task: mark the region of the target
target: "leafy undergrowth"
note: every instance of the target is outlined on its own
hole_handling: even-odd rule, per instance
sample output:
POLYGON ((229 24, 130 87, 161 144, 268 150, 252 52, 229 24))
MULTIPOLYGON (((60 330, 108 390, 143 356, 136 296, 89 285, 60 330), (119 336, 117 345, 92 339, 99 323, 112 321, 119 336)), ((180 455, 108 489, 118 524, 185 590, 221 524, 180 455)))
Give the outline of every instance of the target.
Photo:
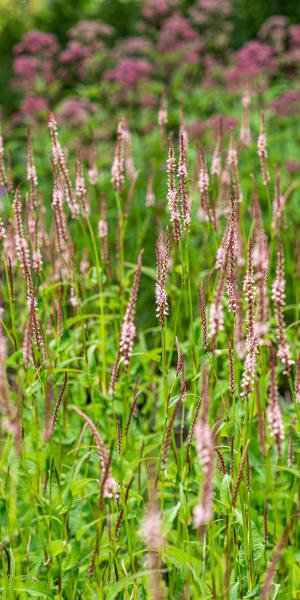
POLYGON ((278 167, 287 157, 284 144, 290 144, 286 130, 271 132, 266 147, 262 120, 259 141, 259 113, 251 115, 252 141, 221 129, 216 141, 207 136, 205 153, 188 141, 183 120, 179 136, 173 131, 175 153, 161 117, 161 129, 140 138, 133 136, 133 154, 127 121, 120 121, 114 154, 108 143, 85 171, 90 152, 84 146, 74 162, 74 145, 69 155, 61 148, 54 116, 49 119, 50 138, 28 137, 26 178, 26 143, 12 149, 20 157, 11 171, 6 153, 1 156, 2 203, 1 238, 1 336, 0 340, 1 434, 0 481, 2 597, 68 599, 160 598, 185 599, 298 598, 300 586, 299 511, 299 345, 299 192, 297 179, 278 167))

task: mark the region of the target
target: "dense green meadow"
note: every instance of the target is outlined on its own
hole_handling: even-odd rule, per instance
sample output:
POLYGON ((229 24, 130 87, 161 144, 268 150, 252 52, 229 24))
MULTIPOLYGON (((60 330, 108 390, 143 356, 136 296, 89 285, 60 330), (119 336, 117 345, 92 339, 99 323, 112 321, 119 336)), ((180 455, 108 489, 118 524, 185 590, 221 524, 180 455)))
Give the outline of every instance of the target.
MULTIPOLYGON (((143 80, 124 98, 118 82, 77 81, 76 96, 95 102, 92 110, 78 103, 66 117, 61 108, 64 97, 70 97, 70 80, 50 82, 44 106, 36 98, 27 113, 4 110, 0 149, 0 595, 4 599, 97 600, 162 599, 183 600, 300 599, 300 469, 300 285, 300 177, 299 95, 296 73, 278 72, 271 81, 263 71, 238 86, 226 86, 219 74, 206 86, 183 58, 180 70, 148 80, 148 104, 143 103, 143 80)), ((24 97, 29 98, 23 62, 24 97)), ((18 52, 28 52, 24 41, 18 52)))

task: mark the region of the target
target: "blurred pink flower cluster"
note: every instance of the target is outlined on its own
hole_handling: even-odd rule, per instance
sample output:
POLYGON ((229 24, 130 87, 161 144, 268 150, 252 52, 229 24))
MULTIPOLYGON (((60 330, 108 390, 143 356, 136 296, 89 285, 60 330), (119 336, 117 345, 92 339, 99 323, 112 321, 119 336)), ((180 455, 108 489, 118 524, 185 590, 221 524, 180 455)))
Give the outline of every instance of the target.
POLYGON ((43 79, 48 84, 54 81, 56 77, 56 58, 59 47, 57 39, 55 35, 46 33, 36 30, 32 30, 25 34, 20 42, 14 48, 14 57, 13 66, 16 77, 13 83, 15 87, 29 88, 33 86, 38 78, 43 79))
MULTIPOLYGON (((287 17, 280 15, 274 15, 267 19, 260 28, 257 39, 249 41, 240 49, 232 55, 234 65, 228 69, 225 76, 225 80, 230 87, 239 87, 250 80, 257 84, 259 78, 264 79, 268 83, 274 75, 283 74, 287 76, 296 75, 300 65, 300 24, 290 25, 287 17)), ((286 101, 290 102, 288 96, 286 101)))
POLYGON ((155 21, 159 20, 169 14, 173 9, 178 7, 179 3, 179 0, 146 0, 143 6, 142 10, 142 14, 145 19, 151 21, 155 21))
POLYGON ((257 40, 253 40, 246 43, 241 49, 234 53, 233 57, 235 64, 231 69, 228 69, 225 75, 225 80, 230 87, 240 87, 251 79, 254 81, 260 75, 266 75, 271 76, 276 70, 278 63, 274 50, 271 45, 261 42, 257 40))
MULTIPOLYGON (((232 27, 232 6, 230 0, 197 0, 183 13, 180 0, 144 0, 135 34, 124 38, 118 38, 113 27, 98 20, 82 20, 69 30, 67 45, 62 49, 55 35, 36 30, 26 33, 14 49, 13 69, 15 76, 11 85, 23 94, 20 104, 18 118, 28 117, 32 119, 42 117, 50 109, 58 106, 57 111, 61 118, 77 124, 86 122, 95 109, 95 101, 100 105, 103 100, 113 105, 132 103, 143 108, 157 107, 157 91, 170 85, 175 77, 177 85, 187 86, 200 83, 204 89, 225 84, 228 88, 241 90, 249 81, 254 88, 264 91, 272 78, 282 75, 296 79, 300 64, 300 24, 290 25, 286 16, 277 15, 267 19, 258 32, 257 39, 250 40, 234 53, 230 48, 230 38, 232 27), (90 84, 92 101, 88 100, 90 84), (66 88, 71 97, 65 97, 66 88), (84 88, 85 98, 81 97, 84 88), (80 88, 80 97, 76 92, 80 88)), ((270 103, 272 111, 280 117, 298 112, 299 92, 292 87, 270 103)))
POLYGON ((149 62, 145 60, 140 58, 130 57, 125 57, 120 59, 116 66, 112 69, 106 71, 104 75, 105 79, 117 82, 125 86, 133 86, 138 82, 144 79, 149 77, 153 72, 153 68, 149 62))
POLYGON ((175 12, 172 16, 165 20, 160 31, 158 36, 157 47, 158 51, 165 56, 173 56, 173 61, 178 62, 178 58, 189 63, 197 63, 200 57, 200 54, 203 48, 203 43, 199 34, 191 25, 187 19, 182 16, 179 12, 175 12))

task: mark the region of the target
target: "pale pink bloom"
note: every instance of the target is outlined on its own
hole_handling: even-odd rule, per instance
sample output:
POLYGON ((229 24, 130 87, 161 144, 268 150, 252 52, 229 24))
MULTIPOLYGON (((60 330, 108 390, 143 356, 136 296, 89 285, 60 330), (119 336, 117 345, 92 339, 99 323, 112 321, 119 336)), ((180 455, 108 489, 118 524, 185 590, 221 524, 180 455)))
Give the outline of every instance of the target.
POLYGON ((214 343, 214 341, 218 332, 224 330, 224 322, 223 295, 227 273, 228 263, 228 250, 226 249, 221 271, 218 283, 213 301, 210 306, 209 325, 209 335, 212 339, 214 343))
POLYGON ((187 187, 187 166, 186 162, 187 142, 187 135, 185 127, 183 125, 180 127, 179 142, 179 159, 178 168, 179 186, 179 190, 181 198, 181 210, 183 222, 186 229, 188 230, 190 223, 190 204, 188 196, 187 187))
POLYGON ((138 258, 137 267, 132 288, 131 291, 129 300, 125 314, 121 330, 119 348, 120 357, 122 358, 127 371, 128 369, 133 348, 134 340, 136 333, 136 329, 134 321, 135 317, 137 297, 142 266, 142 261, 143 251, 141 251, 138 258))
POLYGON ((200 193, 200 207, 198 213, 199 219, 203 221, 209 221, 211 217, 210 212, 208 195, 209 181, 209 176, 206 164, 204 153, 202 149, 200 150, 199 159, 200 163, 199 168, 198 181, 198 185, 200 193))
POLYGON ((220 269, 222 266, 224 262, 225 256, 225 250, 223 245, 220 245, 218 249, 217 250, 216 256, 215 269, 220 269))
POLYGON ((278 233, 281 223, 286 202, 288 197, 290 193, 293 189, 293 184, 291 184, 285 194, 282 194, 281 189, 281 182, 280 173, 277 171, 275 179, 275 195, 272 208, 273 209, 272 222, 272 226, 276 234, 278 233))
POLYGON ((58 135, 57 122, 53 113, 50 113, 48 123, 50 133, 52 142, 52 150, 54 165, 58 167, 62 177, 64 181, 66 192, 66 198, 70 208, 71 215, 74 219, 79 213, 79 207, 74 196, 69 176, 69 173, 66 165, 64 153, 58 140, 58 135))
POLYGON ((235 264, 237 255, 237 243, 236 228, 234 216, 234 212, 232 216, 231 228, 229 237, 228 260, 227 292, 229 297, 228 298, 228 306, 229 310, 235 314, 237 311, 240 303, 239 294, 236 276, 236 268, 235 264))
POLYGON ((206 168, 202 165, 202 167, 200 167, 198 181, 198 186, 201 194, 207 193, 209 184, 209 176, 206 168))
POLYGON ((162 94, 160 107, 158 113, 158 122, 161 132, 161 138, 163 144, 165 142, 166 132, 166 127, 168 122, 167 103, 167 98, 166 93, 162 94))
POLYGON ((260 159, 261 166, 264 185, 267 185, 270 179, 267 164, 267 158, 268 154, 267 149, 267 138, 266 133, 265 114, 261 112, 261 122, 260 131, 257 144, 257 152, 260 159))
POLYGON ((0 241, 5 240, 7 236, 5 227, 1 217, 0 218, 0 241))
POLYGON ((83 258, 80 263, 80 271, 83 276, 85 276, 87 274, 89 267, 89 261, 85 258, 83 258))
POLYGON ((231 130, 230 135, 230 140, 228 152, 226 162, 229 169, 230 171, 230 168, 237 168, 238 166, 238 157, 236 148, 234 140, 234 135, 233 130, 231 130))
POLYGON ((173 141, 171 137, 169 137, 168 144, 169 144, 167 164, 168 186, 167 200, 171 216, 171 220, 173 228, 173 234, 175 243, 178 244, 181 238, 180 217, 178 206, 178 193, 175 187, 175 178, 176 164, 174 150, 173 141))
POLYGON ((123 133, 124 155, 125 167, 128 178, 132 181, 136 180, 138 173, 135 167, 133 160, 132 151, 132 147, 131 134, 129 129, 127 120, 125 118, 123 121, 123 133))
POLYGON ((155 197, 153 189, 153 176, 151 173, 148 178, 147 185, 146 199, 145 204, 147 208, 149 208, 155 205, 155 197))
POLYGON ((219 248, 217 250, 216 256, 215 269, 219 269, 223 267, 227 254, 229 240, 230 236, 231 220, 229 217, 219 248))
POLYGON ((224 313, 223 304, 220 302, 212 302, 210 307, 209 324, 209 337, 214 338, 218 332, 224 330, 224 313))
POLYGON ((285 303, 285 289, 284 266, 284 258, 282 242, 279 242, 277 256, 277 264, 276 277, 272 285, 272 297, 274 304, 275 313, 277 324, 277 331, 278 349, 277 354, 281 361, 285 366, 285 373, 289 372, 291 366, 294 362, 291 358, 290 349, 286 339, 285 328, 285 321, 283 311, 283 307, 285 303))
POLYGON ((122 326, 120 340, 120 353, 123 358, 124 364, 128 368, 133 348, 134 340, 136 332, 135 324, 132 320, 126 319, 122 326))
POLYGON ((95 164, 89 167, 88 172, 89 183, 94 186, 97 184, 98 176, 98 170, 96 165, 95 164))
POLYGON ((83 216, 88 216, 90 212, 89 206, 87 202, 87 191, 84 178, 83 169, 82 156, 79 151, 76 164, 76 171, 75 192, 81 206, 83 216))
POLYGON ((251 102, 251 97, 250 90, 249 86, 246 86, 242 99, 242 106, 243 110, 241 127, 240 132, 240 139, 241 143, 245 146, 249 146, 251 142, 251 136, 249 122, 249 109, 251 102))
POLYGON ((33 251, 32 262, 34 270, 39 274, 42 268, 42 264, 43 264, 41 252, 39 248, 38 248, 33 251))
POLYGON ((117 142, 115 148, 114 157, 111 172, 111 178, 114 189, 119 193, 121 192, 124 181, 124 132, 125 122, 123 117, 118 123, 117 134, 117 142))
POLYGON ((79 304, 79 300, 75 290, 73 286, 72 286, 70 290, 70 303, 72 307, 77 307, 79 304))
POLYGON ((30 133, 28 130, 28 144, 27 165, 27 179, 30 183, 33 189, 37 187, 38 183, 38 180, 33 158, 33 151, 30 133))
POLYGON ((218 178, 221 174, 221 139, 220 135, 218 135, 215 147, 213 154, 211 166, 211 175, 214 176, 218 176, 218 178))
POLYGON ((108 229, 107 222, 102 219, 100 219, 98 225, 98 232, 99 238, 103 238, 107 237, 108 233, 108 229))
POLYGON ((141 530, 141 536, 144 542, 150 547, 152 551, 159 552, 159 551, 163 545, 164 541, 162 533, 162 521, 160 512, 156 503, 148 510, 143 519, 141 530))
POLYGON ((248 328, 246 342, 246 348, 241 386, 242 389, 241 394, 241 398, 247 398, 252 389, 255 378, 258 349, 258 341, 255 334, 254 313, 255 315, 255 301, 257 293, 253 272, 253 247, 252 238, 250 238, 248 248, 248 261, 247 272, 244 281, 243 287, 245 298, 248 304, 248 311, 247 326, 248 328))
POLYGON ((271 435, 274 437, 275 441, 278 451, 279 457, 281 454, 281 450, 282 442, 284 438, 284 429, 282 415, 279 401, 278 386, 277 388, 275 365, 275 352, 271 346, 270 363, 270 393, 269 391, 270 401, 267 410, 267 416, 271 435))
POLYGON ((284 431, 283 420, 279 402, 271 403, 268 407, 267 414, 270 431, 271 435, 275 438, 277 438, 282 442, 284 438, 284 431))
POLYGON ((210 521, 213 515, 212 510, 213 483, 214 477, 214 440, 209 426, 207 422, 201 418, 197 422, 194 429, 196 441, 196 445, 199 458, 203 468, 204 482, 201 500, 195 508, 193 522, 196 527, 202 527, 210 521))

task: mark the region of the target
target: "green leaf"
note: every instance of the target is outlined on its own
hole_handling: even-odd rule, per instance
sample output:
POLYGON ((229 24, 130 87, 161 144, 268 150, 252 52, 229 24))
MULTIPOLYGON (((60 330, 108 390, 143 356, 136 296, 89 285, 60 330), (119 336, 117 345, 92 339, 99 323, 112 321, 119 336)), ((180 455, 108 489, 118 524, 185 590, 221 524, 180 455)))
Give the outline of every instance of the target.
POLYGON ((124 577, 117 582, 113 584, 108 585, 104 588, 106 600, 113 600, 117 597, 119 593, 137 580, 147 577, 151 574, 151 571, 141 571, 127 577, 124 577))
POLYGON ((97 482, 98 487, 99 486, 99 482, 95 479, 91 478, 81 478, 83 479, 76 480, 71 482, 70 485, 71 492, 73 497, 77 497, 80 496, 85 493, 85 489, 87 485, 91 482, 97 482))
POLYGON ((195 580, 198 584, 203 594, 205 589, 200 579, 197 574, 198 567, 196 559, 189 553, 177 547, 172 546, 168 545, 164 550, 163 553, 167 559, 165 560, 170 559, 176 566, 182 567, 189 570, 192 574, 195 580))
POLYGON ((227 474, 225 474, 221 484, 220 491, 220 500, 222 504, 229 508, 231 506, 232 502, 231 494, 230 489, 230 476, 227 474))
POLYGON ((237 582, 231 587, 230 592, 230 600, 239 600, 238 594, 239 588, 240 583, 238 582, 237 582))
POLYGON ((52 540, 49 544, 49 551, 52 557, 53 558, 64 552, 65 548, 66 542, 60 539, 56 539, 58 540, 52 540))

